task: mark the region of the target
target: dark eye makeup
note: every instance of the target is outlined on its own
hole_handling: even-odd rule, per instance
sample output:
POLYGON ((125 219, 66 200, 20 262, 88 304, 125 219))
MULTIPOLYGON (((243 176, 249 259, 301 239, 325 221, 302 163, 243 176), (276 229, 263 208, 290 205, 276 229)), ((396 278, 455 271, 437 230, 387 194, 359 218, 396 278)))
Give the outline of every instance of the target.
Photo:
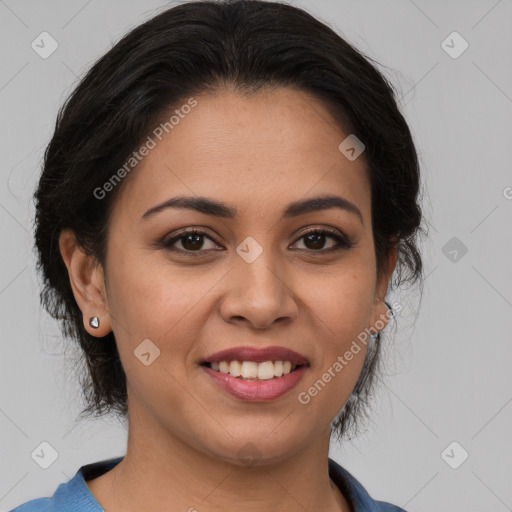
MULTIPOLYGON (((202 249, 204 243, 203 239, 206 238, 218 245, 212 237, 206 232, 197 228, 187 228, 169 237, 165 237, 158 245, 163 249, 193 257, 202 256, 206 253, 210 254, 213 251, 218 251, 222 249, 202 249), (179 241, 183 248, 179 248, 174 245, 179 241)), ((338 230, 331 228, 323 227, 321 228, 315 228, 304 232, 297 238, 295 243, 302 239, 305 239, 304 244, 320 245, 324 245, 326 240, 330 238, 335 241, 335 245, 325 249, 317 247, 316 248, 296 249, 294 250, 303 251, 315 255, 320 255, 349 249, 355 246, 355 243, 338 230)))

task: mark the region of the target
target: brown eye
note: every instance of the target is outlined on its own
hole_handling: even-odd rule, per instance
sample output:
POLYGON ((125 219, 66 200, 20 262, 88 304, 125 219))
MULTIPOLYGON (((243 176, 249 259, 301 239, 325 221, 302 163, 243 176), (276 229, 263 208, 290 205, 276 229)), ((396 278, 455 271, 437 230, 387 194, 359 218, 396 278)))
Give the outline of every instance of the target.
POLYGON ((304 243, 305 249, 299 248, 301 250, 306 250, 312 252, 325 253, 338 250, 351 248, 354 245, 345 237, 340 235, 336 232, 324 228, 320 229, 311 230, 303 234, 298 240, 304 239, 304 243), (324 248, 327 239, 335 240, 335 244, 329 247, 324 248))
POLYGON ((163 242, 163 246, 167 249, 185 252, 203 252, 202 249, 207 250, 214 249, 218 247, 210 237, 205 232, 197 230, 189 230, 187 231, 183 231, 179 234, 163 242), (213 243, 214 247, 204 249, 205 239, 209 240, 213 243), (181 248, 175 246, 178 242, 181 243, 181 248))
MULTIPOLYGON (((298 240, 304 239, 304 248, 300 247, 297 249, 313 253, 324 254, 339 250, 352 248, 355 245, 346 237, 335 230, 331 230, 323 228, 308 231, 301 236, 298 240), (329 239, 335 243, 326 248, 324 244, 328 243, 329 239)), ((162 246, 166 249, 191 255, 200 255, 201 253, 213 250, 218 250, 218 246, 214 241, 206 232, 195 229, 191 229, 179 233, 169 239, 162 242, 162 246), (205 247, 205 240, 209 240, 213 245, 213 247, 205 247), (177 245, 181 243, 181 248, 177 245)))
POLYGON ((192 250, 201 249, 204 243, 204 239, 203 235, 193 234, 189 234, 181 237, 180 239, 183 247, 187 250, 192 250))
POLYGON ((318 250, 323 249, 326 242, 326 238, 331 238, 333 237, 328 237, 324 234, 318 233, 312 233, 303 237, 304 239, 304 243, 308 249, 318 250))

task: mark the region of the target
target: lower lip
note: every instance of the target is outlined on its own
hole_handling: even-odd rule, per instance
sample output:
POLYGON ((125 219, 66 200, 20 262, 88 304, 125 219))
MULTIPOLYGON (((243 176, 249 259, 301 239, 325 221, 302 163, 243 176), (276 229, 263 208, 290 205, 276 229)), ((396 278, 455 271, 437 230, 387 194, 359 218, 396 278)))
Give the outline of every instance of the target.
POLYGON ((307 369, 307 365, 302 365, 292 372, 281 377, 267 380, 245 380, 213 370, 206 366, 200 366, 223 390, 240 399, 248 401, 262 402, 274 400, 283 395, 295 387, 304 374, 307 369))

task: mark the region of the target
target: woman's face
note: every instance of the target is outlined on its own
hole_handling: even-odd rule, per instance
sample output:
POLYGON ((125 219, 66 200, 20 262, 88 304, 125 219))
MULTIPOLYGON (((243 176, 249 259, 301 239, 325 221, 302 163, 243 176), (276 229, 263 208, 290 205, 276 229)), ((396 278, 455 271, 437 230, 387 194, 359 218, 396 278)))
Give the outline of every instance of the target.
MULTIPOLYGON (((111 323, 127 378, 130 420, 139 430, 178 441, 213 456, 234 462, 249 458, 276 461, 328 435, 330 422, 345 404, 359 376, 366 352, 365 345, 339 370, 332 370, 360 335, 385 315, 384 298, 394 258, 387 274, 377 281, 371 218, 370 187, 362 156, 351 161, 337 148, 348 135, 340 130, 327 109, 312 96, 288 88, 247 97, 228 91, 196 97, 197 105, 170 130, 155 146, 128 178, 112 212, 105 270, 108 317, 101 320, 111 323), (260 381, 246 380, 219 372, 203 363, 237 360, 258 361, 294 360, 289 350, 303 357, 303 365, 286 377, 267 378, 267 372, 280 372, 280 365, 261 365, 260 381), (178 197, 201 198, 224 205, 206 212, 190 207, 164 207, 145 216, 145 212, 178 197), (353 204, 353 208, 332 207, 307 210, 296 205, 320 196, 335 196, 353 204), (314 391, 308 391, 326 372, 332 376, 314 391), (214 357, 221 350, 252 348, 236 353, 214 357), (180 233, 193 228, 205 233, 197 236, 180 233), (281 347, 282 352, 259 353, 269 347, 281 347), (323 229, 333 230, 334 235, 319 233, 323 229)), ((245 369, 252 373, 257 366, 246 363, 245 369)), ((229 369, 236 375, 236 362, 229 369)))

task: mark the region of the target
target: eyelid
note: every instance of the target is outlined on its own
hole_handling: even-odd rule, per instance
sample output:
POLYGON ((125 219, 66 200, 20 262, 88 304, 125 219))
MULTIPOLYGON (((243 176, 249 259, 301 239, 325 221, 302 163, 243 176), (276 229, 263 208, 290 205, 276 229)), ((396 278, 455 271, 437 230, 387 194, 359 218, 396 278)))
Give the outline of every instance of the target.
MULTIPOLYGON (((333 238, 337 244, 330 248, 317 250, 311 249, 297 249, 298 251, 321 255, 340 250, 353 248, 356 245, 351 238, 338 229, 328 226, 309 226, 296 235, 292 246, 300 240, 311 233, 318 233, 333 238)), ((171 247, 182 238, 188 235, 199 235, 208 239, 217 245, 221 245, 211 236, 210 236, 204 227, 188 227, 174 232, 171 236, 165 237, 159 244, 162 248, 187 255, 198 256, 202 253, 209 253, 219 249, 211 249, 192 251, 171 247)))
POLYGON ((348 240, 348 237, 342 232, 339 229, 328 226, 318 226, 312 225, 314 226, 308 226, 299 232, 296 236, 295 241, 311 233, 315 233, 320 232, 325 234, 334 235, 348 240))
POLYGON ((190 227, 181 229, 173 233, 169 236, 164 237, 159 244, 165 249, 175 250, 179 252, 190 254, 195 253, 207 252, 207 250, 191 251, 185 251, 181 249, 176 249, 171 246, 182 238, 188 235, 192 235, 196 234, 207 238, 216 244, 219 245, 213 237, 209 235, 205 228, 201 227, 190 227))
POLYGON ((339 250, 348 249, 355 247, 355 243, 351 238, 341 231, 339 229, 328 226, 314 226, 300 232, 295 241, 294 244, 298 242, 298 241, 311 233, 319 233, 335 239, 337 243, 335 246, 325 249, 316 250, 300 249, 298 250, 312 254, 318 253, 319 255, 326 254, 339 250))

